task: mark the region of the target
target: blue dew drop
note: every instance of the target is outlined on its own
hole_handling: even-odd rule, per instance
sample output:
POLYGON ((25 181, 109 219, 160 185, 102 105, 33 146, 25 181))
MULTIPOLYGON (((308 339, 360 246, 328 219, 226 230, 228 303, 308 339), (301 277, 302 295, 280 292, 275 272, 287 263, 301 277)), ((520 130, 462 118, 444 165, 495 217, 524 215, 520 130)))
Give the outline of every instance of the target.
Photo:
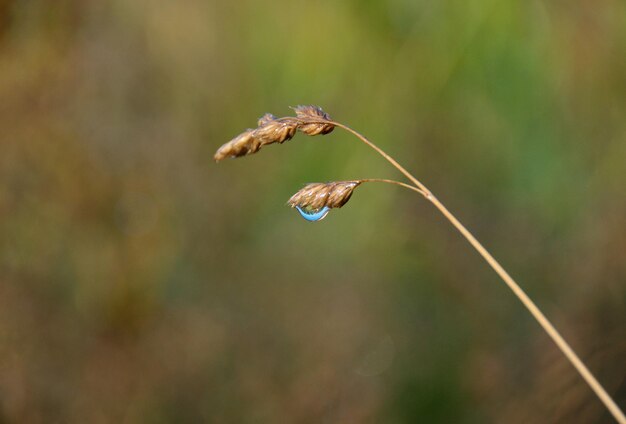
POLYGON ((330 209, 327 205, 320 209, 313 209, 306 207, 303 208, 297 205, 296 208, 302 217, 306 220, 312 222, 316 222, 321 220, 327 216, 330 210, 330 209))

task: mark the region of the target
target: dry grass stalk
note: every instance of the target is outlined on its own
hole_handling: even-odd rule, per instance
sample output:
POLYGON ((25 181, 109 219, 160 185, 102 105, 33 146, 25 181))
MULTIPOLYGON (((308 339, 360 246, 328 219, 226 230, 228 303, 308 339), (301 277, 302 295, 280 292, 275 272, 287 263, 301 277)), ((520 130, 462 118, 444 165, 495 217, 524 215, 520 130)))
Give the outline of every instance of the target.
MULTIPOLYGON (((428 188, 390 156, 364 136, 347 126, 332 120, 321 108, 314 106, 299 106, 294 109, 297 117, 276 118, 268 114, 261 118, 258 130, 249 130, 222 146, 215 155, 216 161, 228 157, 238 157, 258 151, 262 145, 277 142, 282 142, 292 137, 296 128, 308 135, 327 134, 336 127, 342 128, 376 151, 411 181, 412 185, 386 180, 360 180, 309 184, 293 196, 288 202, 291 207, 313 209, 341 207, 348 201, 354 189, 363 182, 378 181, 403 186, 419 193, 436 207, 442 214, 468 241, 493 269, 549 336, 617 421, 622 424, 626 424, 626 417, 616 403, 543 313, 515 281, 473 235, 432 193, 428 188), (283 121, 289 128, 288 132, 274 123, 283 121), (275 124, 274 128, 265 128, 275 124)), ((314 220, 323 219, 324 213, 314 220)))

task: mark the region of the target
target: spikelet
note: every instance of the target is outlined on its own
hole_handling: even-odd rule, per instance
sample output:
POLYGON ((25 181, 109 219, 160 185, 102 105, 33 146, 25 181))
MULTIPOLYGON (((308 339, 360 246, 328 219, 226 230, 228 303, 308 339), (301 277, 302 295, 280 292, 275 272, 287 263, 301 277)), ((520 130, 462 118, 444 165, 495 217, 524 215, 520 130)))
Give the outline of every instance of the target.
POLYGON ((362 183, 359 181, 336 181, 338 182, 320 183, 314 183, 308 184, 296 193, 289 199, 288 204, 293 208, 298 207, 316 210, 326 207, 331 208, 341 208, 350 198, 355 188, 362 183))
POLYGON ((257 152, 264 145, 275 143, 281 143, 292 138, 295 134, 300 122, 295 118, 285 118, 277 119, 271 114, 267 113, 260 118, 256 129, 249 129, 223 145, 218 149, 214 156, 215 161, 220 161, 227 158, 233 158, 248 155, 257 152))
POLYGON ((261 146, 260 142, 253 136, 254 130, 248 129, 230 141, 221 146, 217 151, 214 156, 215 161, 220 161, 226 158, 232 157, 231 158, 243 156, 257 152, 261 146))
POLYGON ((267 144, 282 143, 293 138, 298 129, 308 135, 329 134, 334 128, 330 116, 317 106, 298 106, 294 109, 297 117, 289 117, 277 118, 269 112, 259 118, 257 129, 249 129, 223 145, 215 152, 214 159, 218 162, 227 158, 235 158, 255 153, 267 144))
POLYGON ((299 123, 295 118, 288 118, 276 119, 273 115, 268 113, 261 117, 258 122, 259 127, 254 131, 253 136, 260 142, 261 146, 274 143, 281 143, 292 138, 295 134, 299 123))
POLYGON ((303 121, 298 129, 304 133, 311 136, 322 134, 323 135, 332 132, 334 128, 333 124, 326 122, 319 122, 322 121, 332 121, 331 117, 319 107, 310 105, 304 106, 300 105, 294 108, 297 118, 303 121), (309 120, 314 122, 306 122, 309 120))

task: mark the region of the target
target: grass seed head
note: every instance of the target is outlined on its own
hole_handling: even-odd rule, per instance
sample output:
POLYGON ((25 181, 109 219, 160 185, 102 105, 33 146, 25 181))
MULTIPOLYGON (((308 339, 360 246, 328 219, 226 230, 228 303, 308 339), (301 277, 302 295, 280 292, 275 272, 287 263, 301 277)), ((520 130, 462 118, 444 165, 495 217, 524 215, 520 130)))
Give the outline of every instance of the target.
POLYGON ((220 161, 227 158, 233 158, 243 156, 257 152, 261 146, 260 142, 253 136, 254 130, 248 129, 230 141, 221 146, 217 151, 214 156, 215 161, 220 161))
POLYGON ((334 128, 330 116, 317 106, 298 106, 294 109, 297 117, 289 117, 277 118, 268 112, 259 119, 257 128, 247 130, 230 141, 221 146, 213 156, 217 162, 227 158, 235 158, 255 153, 265 145, 276 143, 282 143, 293 138, 298 129, 304 133, 311 136, 330 133, 334 128))
POLYGON ((298 207, 316 210, 324 207, 335 208, 341 208, 350 198, 355 188, 360 185, 360 181, 337 181, 339 182, 319 183, 314 183, 308 184, 292 196, 287 203, 293 208, 298 207))
POLYGON ((331 123, 323 121, 332 121, 331 117, 318 106, 307 105, 303 106, 301 105, 294 108, 297 118, 305 122, 299 126, 300 131, 310 136, 327 134, 333 131, 334 125, 331 123))
POLYGON ((277 120, 272 114, 267 114, 259 119, 259 127, 254 131, 253 136, 260 142, 261 146, 274 143, 281 143, 292 138, 295 134, 299 124, 297 120, 293 118, 284 118, 277 120))
POLYGON ((295 118, 284 118, 278 119, 273 115, 268 113, 259 118, 257 129, 249 129, 223 145, 218 149, 214 156, 215 161, 220 161, 227 158, 234 158, 256 153, 264 145, 275 143, 281 143, 292 138, 295 134, 300 122, 295 118))

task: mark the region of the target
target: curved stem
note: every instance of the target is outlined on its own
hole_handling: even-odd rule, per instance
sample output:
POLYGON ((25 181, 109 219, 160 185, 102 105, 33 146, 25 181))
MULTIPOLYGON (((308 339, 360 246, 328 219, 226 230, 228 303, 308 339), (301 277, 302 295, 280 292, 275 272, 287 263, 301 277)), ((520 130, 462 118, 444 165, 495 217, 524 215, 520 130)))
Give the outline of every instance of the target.
POLYGON ((426 198, 428 198, 432 195, 425 185, 424 185, 418 180, 395 160, 376 145, 358 132, 347 126, 338 122, 332 121, 330 123, 347 131, 354 135, 371 148, 378 152, 382 156, 411 181, 417 187, 423 191, 426 198))
MULTIPOLYGON (((420 193, 434 205, 444 216, 466 239, 500 277, 518 299, 527 309, 566 357, 602 402, 619 424, 626 424, 626 418, 619 407, 582 361, 547 318, 516 282, 472 234, 423 184, 390 156, 364 136, 347 126, 337 122, 331 121, 330 123, 347 131, 376 151, 411 181, 416 187, 409 186, 396 182, 391 183, 404 186, 420 193)), ((389 179, 383 182, 391 182, 389 179)))
POLYGON ((421 190, 421 189, 414 186, 397 181, 393 180, 385 179, 361 179, 356 181, 360 182, 358 183, 379 182, 386 183, 395 185, 409 189, 418 193, 426 197, 426 193, 421 190))

